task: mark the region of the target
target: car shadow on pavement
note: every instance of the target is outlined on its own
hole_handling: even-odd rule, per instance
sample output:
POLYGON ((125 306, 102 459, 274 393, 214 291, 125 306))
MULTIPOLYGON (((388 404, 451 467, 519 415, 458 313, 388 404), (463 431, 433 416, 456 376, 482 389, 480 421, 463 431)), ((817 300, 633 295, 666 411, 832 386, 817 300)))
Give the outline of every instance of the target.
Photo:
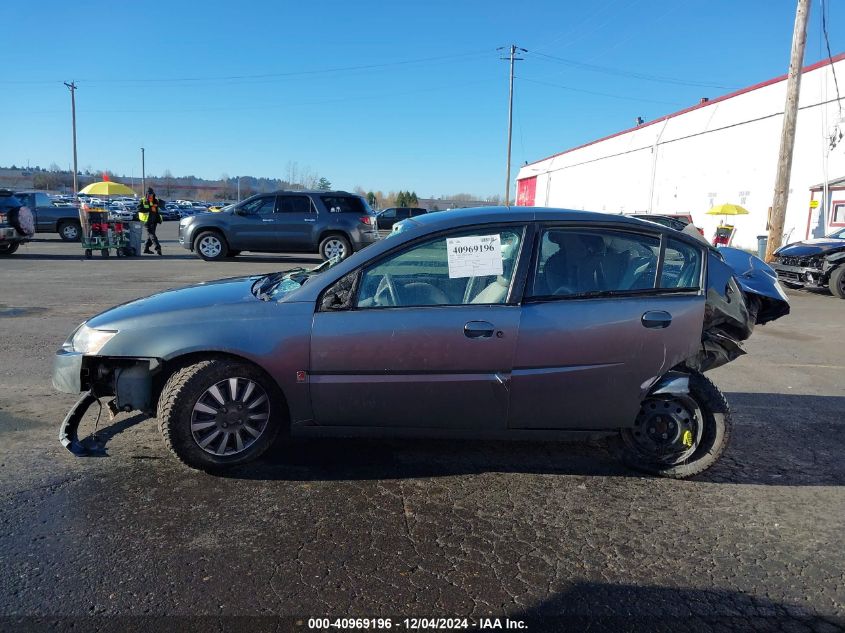
MULTIPOLYGON (((413 478, 496 472, 641 477, 640 473, 628 469, 612 456, 606 442, 541 442, 456 440, 308 439, 295 438, 277 442, 261 460, 220 473, 226 477, 260 480, 359 480, 393 478, 413 478)), ((840 458, 845 452, 845 422, 841 421, 845 397, 772 394, 731 393, 726 395, 732 407, 734 423, 731 441, 726 452, 716 464, 692 480, 701 482, 784 486, 820 486, 845 485, 845 462, 840 458)))
POLYGON ((822 616, 801 606, 776 602, 763 595, 754 595, 726 589, 706 589, 593 582, 579 582, 539 604, 508 616, 512 622, 523 620, 529 630, 542 625, 545 630, 566 631, 627 632, 744 631, 784 631, 789 630, 838 631, 845 623, 845 619, 835 616, 822 616))
POLYGON ((845 450, 845 396, 826 396, 768 393, 734 393, 725 393, 733 415, 733 434, 727 451, 713 467, 698 477, 698 480, 719 483, 738 483, 804 486, 845 485, 845 463, 841 458, 845 450))

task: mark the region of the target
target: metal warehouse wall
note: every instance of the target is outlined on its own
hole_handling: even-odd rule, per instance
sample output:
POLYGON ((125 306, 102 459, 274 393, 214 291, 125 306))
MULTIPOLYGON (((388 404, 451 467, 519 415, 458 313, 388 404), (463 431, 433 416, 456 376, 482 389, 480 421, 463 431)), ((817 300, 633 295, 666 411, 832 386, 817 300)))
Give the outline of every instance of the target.
MULTIPOLYGON (((736 203, 746 207, 752 214, 735 218, 737 229, 734 245, 756 249, 756 235, 765 234, 768 210, 772 203, 786 89, 785 77, 780 77, 522 167, 517 179, 537 178, 534 205, 612 212, 691 213, 696 224, 711 238, 721 218, 704 214, 715 203, 736 203)), ((807 232, 829 231, 827 216, 823 226, 817 222, 822 208, 810 212, 810 187, 825 180, 824 162, 827 153, 829 179, 845 177, 845 140, 830 151, 827 137, 835 124, 843 128, 830 63, 823 62, 805 69, 802 79, 795 148, 785 228, 790 240, 803 239, 807 232)), ((841 90, 845 91, 845 54, 833 58, 841 90)))

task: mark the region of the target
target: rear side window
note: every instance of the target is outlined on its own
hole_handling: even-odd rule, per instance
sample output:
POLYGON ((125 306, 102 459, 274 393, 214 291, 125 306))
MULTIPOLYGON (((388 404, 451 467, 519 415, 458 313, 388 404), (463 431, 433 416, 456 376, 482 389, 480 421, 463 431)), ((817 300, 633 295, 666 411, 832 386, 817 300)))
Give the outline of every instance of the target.
POLYGON ((328 211, 334 213, 355 213, 361 215, 367 215, 369 211, 361 199, 353 196, 320 196, 321 200, 328 211))
POLYGON ((306 196, 279 196, 276 211, 278 213, 288 213, 307 214, 311 213, 311 200, 306 196))
POLYGON ((548 229, 543 233, 540 252, 535 270, 531 296, 537 297, 546 296, 568 297, 598 293, 642 290, 654 288, 660 251, 660 240, 654 236, 621 231, 580 229, 548 229))
POLYGON ((668 238, 666 245, 660 283, 660 288, 677 289, 696 289, 700 288, 701 264, 702 257, 700 249, 696 247, 672 238, 668 238))

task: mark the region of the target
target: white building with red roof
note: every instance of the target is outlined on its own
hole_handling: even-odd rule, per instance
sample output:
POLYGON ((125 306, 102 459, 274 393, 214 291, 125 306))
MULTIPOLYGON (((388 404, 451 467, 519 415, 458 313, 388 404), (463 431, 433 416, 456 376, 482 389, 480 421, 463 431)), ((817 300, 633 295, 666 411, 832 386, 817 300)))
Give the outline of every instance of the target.
MULTIPOLYGON (((745 207, 751 213, 729 219, 736 227, 734 246, 756 249, 757 235, 766 235, 768 213, 772 204, 787 82, 783 76, 728 94, 585 144, 523 166, 517 177, 517 205, 546 206, 617 213, 689 214, 710 240, 722 218, 705 214, 714 204, 731 203, 745 207)), ((803 68, 789 198, 784 232, 787 242, 823 235, 845 224, 845 192, 839 187, 824 187, 824 183, 843 179, 845 170, 845 122, 845 100, 837 98, 834 70, 838 79, 841 96, 845 98, 845 53, 803 68)))

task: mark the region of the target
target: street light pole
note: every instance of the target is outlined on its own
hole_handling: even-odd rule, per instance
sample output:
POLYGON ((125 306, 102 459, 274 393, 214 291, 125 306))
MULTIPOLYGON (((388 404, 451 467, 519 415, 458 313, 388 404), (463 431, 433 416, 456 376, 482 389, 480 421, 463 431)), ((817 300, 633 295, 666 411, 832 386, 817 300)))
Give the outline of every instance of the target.
POLYGON ((142 186, 141 197, 144 197, 146 195, 145 172, 145 151, 144 147, 141 147, 142 173, 142 186))
POLYGON ((241 198, 240 187, 240 176, 238 176, 237 179, 237 202, 240 202, 241 198))
POLYGON ((70 91, 72 106, 72 127, 73 149, 73 195, 76 196, 78 191, 77 173, 78 175, 77 156, 76 123, 75 110, 75 93, 76 87, 75 82, 65 83, 70 91))
MULTIPOLYGON (((513 44, 509 48, 509 57, 504 57, 500 59, 510 60, 509 89, 508 122, 507 147, 507 160, 506 177, 505 200, 505 206, 509 206, 510 202, 510 184, 511 162, 512 134, 513 87, 514 85, 514 62, 524 59, 515 57, 517 51, 526 52, 528 51, 513 44)), ((504 50, 502 47, 496 50, 504 50)))

